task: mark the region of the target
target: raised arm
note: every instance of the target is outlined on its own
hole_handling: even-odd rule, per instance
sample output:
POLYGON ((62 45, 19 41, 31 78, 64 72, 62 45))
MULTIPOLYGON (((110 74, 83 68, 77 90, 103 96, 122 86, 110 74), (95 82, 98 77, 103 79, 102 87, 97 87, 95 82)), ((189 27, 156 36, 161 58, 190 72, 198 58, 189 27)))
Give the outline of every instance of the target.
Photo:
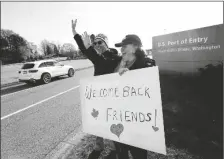
POLYGON ((91 61, 92 61, 93 64, 97 64, 96 63, 104 61, 103 57, 101 57, 101 56, 97 54, 96 50, 91 46, 91 41, 89 35, 85 32, 82 37, 77 32, 76 30, 77 18, 74 22, 72 19, 72 30, 74 37, 75 40, 79 48, 84 55, 91 61))

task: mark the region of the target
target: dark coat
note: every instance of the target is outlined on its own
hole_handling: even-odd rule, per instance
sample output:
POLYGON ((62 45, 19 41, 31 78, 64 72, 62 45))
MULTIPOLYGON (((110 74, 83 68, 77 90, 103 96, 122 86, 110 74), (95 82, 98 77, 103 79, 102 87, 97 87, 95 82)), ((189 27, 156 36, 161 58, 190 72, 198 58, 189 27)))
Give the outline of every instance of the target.
MULTIPOLYGON (((110 49, 110 51, 107 51, 101 55, 97 54, 96 50, 91 46, 87 49, 85 47, 80 35, 76 34, 74 37, 79 47, 79 48, 85 56, 87 56, 88 59, 91 60, 94 65, 95 73, 94 71, 94 76, 106 74, 111 73, 113 73, 115 69, 121 61, 122 59, 122 57, 117 55, 117 52, 112 50, 117 50, 115 49, 110 49)), ((144 68, 153 66, 153 65, 149 63, 149 62, 145 57, 145 55, 143 51, 141 50, 137 50, 136 55, 136 60, 133 65, 129 68, 131 70, 144 68)))
MULTIPOLYGON (((95 72, 94 73, 95 76, 100 75, 106 74, 113 73, 116 67, 118 66, 122 59, 122 57, 117 55, 116 51, 111 51, 116 49, 110 49, 110 51, 106 51, 103 55, 98 55, 94 48, 91 45, 87 50, 85 47, 82 40, 80 35, 76 34, 74 37, 79 47, 79 48, 86 57, 90 60, 91 60, 94 65, 95 72)), ((156 65, 154 63, 150 63, 150 60, 145 57, 144 51, 140 50, 136 50, 136 60, 133 65, 128 69, 131 70, 139 69, 149 67, 156 65)), ((147 157, 147 151, 142 149, 131 146, 124 144, 117 144, 115 141, 116 149, 122 148, 121 156, 122 155, 126 156, 124 155, 129 151, 127 150, 131 150, 132 155, 136 158, 142 158, 146 159, 147 157)))
POLYGON ((97 54, 96 50, 91 46, 87 49, 85 47, 81 37, 79 34, 76 34, 74 37, 75 40, 79 48, 84 55, 93 63, 94 67, 94 76, 102 75, 104 74, 113 73, 114 68, 121 59, 120 55, 119 57, 116 49, 110 49, 102 54, 102 55, 97 54))

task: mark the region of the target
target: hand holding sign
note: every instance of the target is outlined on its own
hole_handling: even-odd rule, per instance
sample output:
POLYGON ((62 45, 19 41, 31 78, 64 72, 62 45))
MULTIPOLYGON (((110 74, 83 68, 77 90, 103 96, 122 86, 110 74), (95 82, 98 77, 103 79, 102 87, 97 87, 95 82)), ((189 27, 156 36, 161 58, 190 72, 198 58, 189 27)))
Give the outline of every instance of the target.
POLYGON ((122 75, 126 72, 130 70, 127 68, 123 68, 119 69, 119 75, 122 75))

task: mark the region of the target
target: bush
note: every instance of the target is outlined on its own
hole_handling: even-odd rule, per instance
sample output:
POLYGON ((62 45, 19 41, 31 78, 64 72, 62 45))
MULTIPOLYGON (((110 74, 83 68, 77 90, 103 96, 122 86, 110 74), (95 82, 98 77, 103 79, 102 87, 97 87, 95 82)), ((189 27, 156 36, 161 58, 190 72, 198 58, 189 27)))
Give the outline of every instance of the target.
POLYGON ((190 151, 201 154, 205 158, 212 158, 216 159, 221 158, 222 154, 223 136, 223 94, 222 90, 223 86, 223 63, 216 65, 208 65, 204 68, 200 70, 200 76, 178 76, 174 77, 168 76, 160 76, 161 89, 163 104, 164 120, 164 124, 166 135, 166 140, 168 145, 171 144, 175 145, 180 148, 186 148, 190 151))
POLYGON ((208 64, 205 68, 201 69, 200 70, 201 73, 199 77, 196 82, 197 86, 195 88, 196 93, 201 96, 202 99, 204 103, 203 109, 202 107, 200 110, 204 109, 203 110, 203 120, 207 120, 209 124, 210 125, 206 125, 202 123, 201 127, 207 127, 203 129, 208 132, 208 136, 213 140, 219 140, 220 143, 222 143, 222 133, 223 118, 222 120, 223 114, 223 63, 219 63, 221 64, 215 65, 208 64))

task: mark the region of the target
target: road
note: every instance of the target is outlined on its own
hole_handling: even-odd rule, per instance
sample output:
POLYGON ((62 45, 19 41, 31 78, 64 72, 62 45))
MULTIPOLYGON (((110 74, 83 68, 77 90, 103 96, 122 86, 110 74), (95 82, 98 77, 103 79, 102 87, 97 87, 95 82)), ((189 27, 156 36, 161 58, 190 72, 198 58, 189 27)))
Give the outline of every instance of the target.
MULTIPOLYGON (((54 81, 48 84, 33 87, 19 86, 22 89, 13 93, 11 90, 10 94, 5 94, 1 96, 1 159, 42 159, 50 152, 69 134, 80 127, 81 123, 79 88, 79 82, 80 78, 92 76, 93 74, 93 68, 89 68, 81 71, 77 71, 74 77, 70 78, 65 77, 54 81)), ((16 89, 15 87, 10 89, 16 89)))
MULTIPOLYGON (((1 65, 1 85, 3 85, 14 82, 18 82, 18 72, 21 68, 23 64, 24 63, 17 63, 15 64, 5 65, 1 65)), ((62 63, 66 65, 66 64, 71 65, 76 69, 78 68, 82 68, 88 66, 92 66, 92 65, 91 61, 85 59, 81 59, 79 60, 71 60, 61 61, 62 63)))

